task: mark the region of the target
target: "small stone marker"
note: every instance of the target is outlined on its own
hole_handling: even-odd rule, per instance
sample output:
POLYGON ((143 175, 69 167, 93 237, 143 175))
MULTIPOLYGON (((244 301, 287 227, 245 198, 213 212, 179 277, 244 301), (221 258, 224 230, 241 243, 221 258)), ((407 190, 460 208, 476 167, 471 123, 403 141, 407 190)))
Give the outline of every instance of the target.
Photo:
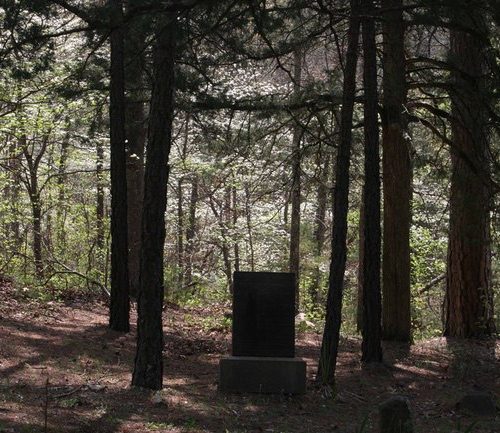
POLYGON ((413 433, 413 427, 409 405, 407 398, 397 395, 388 399, 379 406, 380 420, 380 433, 413 433))
POLYGON ((234 392, 300 394, 305 393, 306 375, 306 363, 301 359, 295 358, 295 329, 294 325, 295 305, 295 275, 290 273, 252 272, 234 272, 232 356, 221 359, 219 389, 223 392, 234 392))

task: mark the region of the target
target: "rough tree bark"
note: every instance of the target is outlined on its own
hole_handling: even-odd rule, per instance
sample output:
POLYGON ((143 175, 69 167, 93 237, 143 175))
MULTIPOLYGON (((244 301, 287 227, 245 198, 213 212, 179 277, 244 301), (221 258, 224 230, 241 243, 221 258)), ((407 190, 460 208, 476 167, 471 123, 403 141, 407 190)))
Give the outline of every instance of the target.
POLYGON ((125 126, 125 93, 124 70, 124 42, 123 17, 123 5, 121 0, 108 0, 113 24, 113 29, 110 36, 111 52, 110 83, 110 137, 111 159, 110 163, 111 175, 111 290, 109 325, 111 329, 123 332, 129 332, 129 280, 128 273, 127 210, 126 151, 125 126))
POLYGON ((452 66, 452 137, 453 145, 451 149, 452 169, 450 200, 450 219, 445 306, 444 335, 455 337, 478 337, 492 335, 495 331, 493 312, 491 279, 490 220, 491 190, 488 182, 490 175, 487 129, 488 116, 486 96, 488 92, 487 85, 486 47, 482 35, 486 34, 486 22, 479 9, 465 10, 457 8, 452 19, 470 28, 470 32, 453 29, 450 36, 451 48, 450 59, 452 66))
POLYGON ((381 252, 380 179, 379 133, 377 112, 378 106, 376 49, 375 36, 375 13, 373 0, 363 0, 362 34, 364 66, 363 71, 364 93, 364 130, 365 180, 363 193, 365 214, 364 225, 363 289, 362 362, 380 362, 382 358, 381 337, 381 297, 380 268, 381 252))
POLYGON ((340 140, 337 152, 333 212, 332 249, 325 323, 322 341, 317 378, 323 384, 333 385, 334 383, 340 333, 342 308, 343 288, 345 270, 347 243, 347 225, 349 182, 349 173, 352 135, 353 113, 356 85, 356 72, 360 21, 359 14, 359 0, 351 0, 351 14, 348 33, 348 45, 345 64, 341 115, 340 140))
POLYGON ((405 67, 404 39, 405 27, 402 10, 403 0, 383 0, 382 7, 385 11, 383 17, 383 39, 384 43, 383 60, 383 179, 384 220, 383 243, 383 310, 382 319, 383 339, 406 342, 411 341, 410 275, 411 182, 412 178, 410 144, 408 136, 406 109, 407 91, 405 67))
MULTIPOLYGON (((289 272, 295 273, 295 310, 299 311, 300 289, 300 223, 301 191, 301 148, 302 128, 297 124, 293 127, 292 150, 292 155, 291 159, 292 167, 291 208, 290 239, 289 272)), ((302 50, 299 48, 294 51, 294 70, 293 79, 294 93, 300 92, 302 71, 302 50)))
MULTIPOLYGON (((131 296, 137 297, 139 283, 142 211, 144 183, 144 151, 146 139, 146 122, 144 102, 144 84, 145 36, 148 25, 144 19, 137 18, 129 22, 125 34, 125 72, 126 102, 125 112, 127 148, 127 210, 128 240, 129 290, 131 296)), ((126 0, 126 6, 128 10, 141 5, 144 0, 126 0)))
POLYGON ((144 199, 142 219, 142 240, 140 274, 140 287, 138 301, 137 349, 132 381, 132 385, 153 389, 161 389, 163 384, 163 335, 162 316, 164 292, 164 267, 165 214, 167 198, 168 166, 169 155, 172 141, 172 125, 174 109, 174 66, 176 13, 169 13, 157 21, 153 63, 153 87, 150 107, 146 161, 144 199))

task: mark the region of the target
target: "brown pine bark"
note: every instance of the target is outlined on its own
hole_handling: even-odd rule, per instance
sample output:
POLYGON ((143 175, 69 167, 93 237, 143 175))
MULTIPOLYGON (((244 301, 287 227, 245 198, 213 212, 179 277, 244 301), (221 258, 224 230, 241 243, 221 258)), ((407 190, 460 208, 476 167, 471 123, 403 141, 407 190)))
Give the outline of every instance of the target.
POLYGON ((172 139, 172 124, 174 112, 174 74, 176 26, 176 13, 168 13, 158 21, 155 36, 153 75, 154 81, 150 107, 146 161, 144 198, 142 220, 142 240, 140 274, 140 287, 138 301, 137 348, 132 383, 133 385, 152 389, 161 389, 163 384, 163 334, 162 317, 164 293, 164 268, 165 214, 167 199, 168 163, 172 139))
POLYGON ((452 169, 450 199, 450 218, 444 324, 444 332, 446 336, 465 338, 492 335, 495 331, 493 316, 491 277, 490 213, 491 193, 488 181, 490 177, 487 130, 488 114, 485 96, 488 92, 486 80, 487 69, 485 56, 487 48, 481 35, 486 36, 486 24, 478 9, 465 12, 456 11, 453 19, 463 26, 469 27, 470 31, 452 29, 450 36, 451 47, 450 58, 452 66, 452 90, 450 94, 452 103, 452 169))
POLYGON ((127 224, 127 195, 126 172, 125 107, 124 54, 123 7, 121 0, 108 0, 112 17, 113 29, 110 36, 111 52, 110 85, 110 141, 111 159, 110 163, 111 177, 111 291, 109 327, 114 330, 124 332, 129 332, 129 294, 127 224))
POLYGON ((383 16, 383 39, 384 43, 383 66, 383 186, 384 213, 383 250, 383 312, 382 316, 383 338, 389 340, 407 342, 411 341, 410 272, 411 187, 412 177, 410 143, 408 139, 408 123, 406 112, 407 89, 405 71, 404 35, 405 29, 402 10, 403 0, 384 0, 381 7, 386 10, 383 16))
POLYGON ((377 82, 377 68, 376 55, 374 11, 373 0, 362 0, 363 9, 362 30, 364 64, 363 71, 364 93, 364 130, 365 180, 363 192, 364 196, 364 247, 363 270, 363 293, 362 362, 380 362, 382 358, 381 337, 381 295, 380 272, 381 259, 380 176, 379 136, 377 109, 378 105, 377 82))
POLYGON ((340 140, 337 152, 333 211, 332 248, 332 258, 330 264, 330 271, 325 323, 318 367, 317 379, 323 384, 333 385, 334 383, 339 343, 342 311, 343 288, 347 249, 347 225, 349 182, 349 173, 352 135, 353 113, 356 85, 356 72, 360 21, 359 14, 359 0, 351 0, 351 13, 348 34, 348 45, 345 64, 341 115, 340 140))

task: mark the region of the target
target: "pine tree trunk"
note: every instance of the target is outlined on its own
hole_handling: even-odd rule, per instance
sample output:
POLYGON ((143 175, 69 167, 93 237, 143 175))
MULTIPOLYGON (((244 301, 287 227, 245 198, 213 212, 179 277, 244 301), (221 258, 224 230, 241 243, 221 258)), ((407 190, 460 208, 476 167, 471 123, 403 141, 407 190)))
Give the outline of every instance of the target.
POLYGON ((405 69, 403 6, 403 0, 383 0, 382 7, 387 10, 383 16, 384 55, 383 60, 383 104, 384 108, 383 129, 383 179, 384 189, 383 276, 383 339, 406 342, 411 341, 410 276, 410 237, 411 215, 411 173, 410 144, 408 138, 406 107, 407 91, 405 69))
POLYGON ((130 295, 136 298, 139 286, 140 254, 141 244, 141 229, 144 179, 144 156, 145 136, 144 127, 145 117, 143 104, 135 101, 133 102, 129 100, 126 111, 127 125, 127 144, 128 148, 127 163, 127 211, 128 243, 129 249, 128 258, 130 295))
POLYGON ((485 94, 489 91, 485 77, 487 70, 485 57, 487 48, 479 35, 486 33, 486 25, 480 10, 463 12, 456 11, 457 15, 452 18, 464 26, 470 27, 471 33, 461 30, 451 30, 451 37, 452 89, 451 93, 452 107, 452 170, 450 200, 450 219, 445 306, 444 335, 465 338, 493 335, 495 331, 493 316, 491 273, 490 217, 491 191, 488 183, 490 175, 487 130, 488 114, 485 94))
MULTIPOLYGON (((145 24, 139 18, 129 24, 125 33, 125 84, 127 92, 127 97, 125 110, 127 149, 127 206, 129 289, 131 296, 137 297, 139 285, 142 211, 144 184, 144 151, 146 139, 146 120, 144 102, 144 66, 145 24)), ((141 4, 143 0, 127 0, 127 9, 132 8, 141 4)))
MULTIPOLYGON (((296 313, 299 309, 300 291, 300 221, 301 191, 301 144, 302 130, 300 125, 294 125, 293 129, 292 148, 292 155, 291 159, 292 165, 291 211, 290 236, 289 272, 295 273, 295 305, 296 313)), ((300 92, 302 69, 302 49, 296 49, 294 53, 294 93, 300 92)))
POLYGON ((164 268, 165 214, 167 199, 168 165, 169 155, 172 142, 172 125, 174 110, 174 97, 175 25, 177 17, 174 13, 169 13, 157 23, 158 27, 155 37, 153 77, 154 82, 150 107, 146 162, 144 198, 142 222, 142 240, 140 274, 140 287, 138 301, 137 349, 132 381, 132 385, 153 389, 161 389, 163 385, 163 335, 162 316, 164 292, 164 268))
POLYGON ((363 319, 362 362, 380 362, 382 358, 381 337, 381 295, 380 272, 381 258, 380 175, 379 134, 377 110, 378 106, 377 83, 377 72, 374 12, 373 0, 363 0, 363 8, 362 31, 364 62, 363 74, 364 88, 364 144, 365 166, 364 201, 365 216, 364 221, 364 248, 363 271, 363 319))
POLYGON ((348 45, 345 64, 341 115, 340 140, 337 153, 333 210, 332 249, 332 256, 330 264, 330 271, 325 323, 322 341, 317 378, 323 384, 333 385, 334 381, 339 344, 342 310, 343 288, 347 249, 347 225, 349 182, 349 173, 352 135, 353 113, 356 85, 356 69, 358 53, 359 28, 360 24, 359 11, 359 0, 351 0, 351 14, 348 33, 348 45))
POLYGON ((127 208, 126 157, 125 118, 124 55, 123 6, 121 0, 109 0, 114 27, 110 37, 111 47, 110 92, 110 123, 111 171, 111 292, 109 325, 111 329, 122 332, 129 332, 129 280, 128 273, 127 208))

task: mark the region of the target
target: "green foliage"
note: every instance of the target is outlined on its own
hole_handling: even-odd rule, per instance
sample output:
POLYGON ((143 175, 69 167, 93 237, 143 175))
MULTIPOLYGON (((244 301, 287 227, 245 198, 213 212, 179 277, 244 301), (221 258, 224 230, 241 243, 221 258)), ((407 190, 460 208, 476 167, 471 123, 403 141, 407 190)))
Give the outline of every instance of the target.
POLYGON ((447 240, 443 238, 437 238, 428 228, 415 226, 412 229, 410 238, 411 258, 412 315, 412 326, 415 340, 442 335, 441 314, 441 307, 444 293, 443 282, 439 282, 422 292, 426 285, 437 277, 444 275, 446 268, 446 258, 447 240))

